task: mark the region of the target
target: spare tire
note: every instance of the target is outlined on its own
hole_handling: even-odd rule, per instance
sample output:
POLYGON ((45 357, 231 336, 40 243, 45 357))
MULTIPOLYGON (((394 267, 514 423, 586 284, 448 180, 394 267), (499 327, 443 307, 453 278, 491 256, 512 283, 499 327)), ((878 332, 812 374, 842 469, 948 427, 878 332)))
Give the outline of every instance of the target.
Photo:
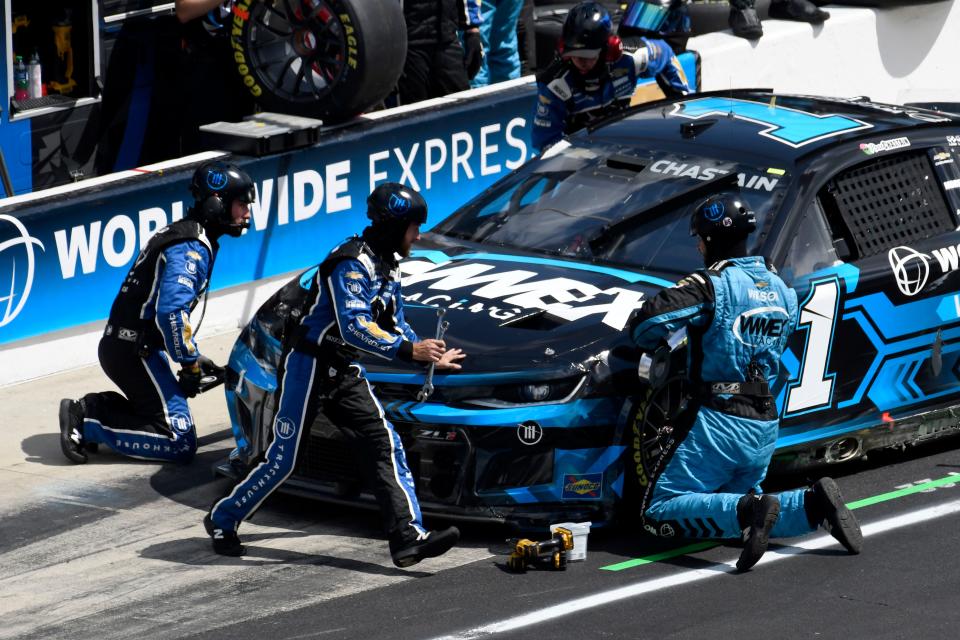
POLYGON ((238 72, 260 106, 268 110, 323 119, 328 122, 344 121, 379 103, 393 90, 402 71, 406 54, 406 29, 400 2, 391 1, 355 0, 237 0, 234 8, 231 41, 238 72))

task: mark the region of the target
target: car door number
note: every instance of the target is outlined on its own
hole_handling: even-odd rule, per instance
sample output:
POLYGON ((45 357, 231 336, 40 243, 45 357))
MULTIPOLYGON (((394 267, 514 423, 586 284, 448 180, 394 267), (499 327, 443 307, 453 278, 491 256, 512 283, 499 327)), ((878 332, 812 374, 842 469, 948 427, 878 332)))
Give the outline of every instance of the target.
POLYGON ((813 288, 800 309, 798 324, 798 329, 806 329, 806 341, 800 367, 799 380, 788 386, 785 415, 790 415, 813 410, 829 408, 831 401, 836 373, 827 374, 827 367, 832 346, 838 312, 839 292, 839 281, 836 277, 812 283, 813 288))

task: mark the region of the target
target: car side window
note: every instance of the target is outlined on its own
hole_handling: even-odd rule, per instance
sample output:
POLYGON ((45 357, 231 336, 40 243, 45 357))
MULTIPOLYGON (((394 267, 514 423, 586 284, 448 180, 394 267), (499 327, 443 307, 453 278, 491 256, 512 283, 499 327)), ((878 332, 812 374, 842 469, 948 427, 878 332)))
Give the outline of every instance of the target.
POLYGON ((818 193, 818 200, 826 215, 834 246, 840 259, 856 260, 883 253, 892 248, 905 245, 954 230, 957 226, 956 218, 949 208, 929 155, 922 150, 882 155, 847 169, 833 177, 818 193))
POLYGON ((813 201, 804 210, 786 254, 782 271, 788 280, 808 274, 818 270, 836 265, 840 261, 823 212, 818 201, 813 201))

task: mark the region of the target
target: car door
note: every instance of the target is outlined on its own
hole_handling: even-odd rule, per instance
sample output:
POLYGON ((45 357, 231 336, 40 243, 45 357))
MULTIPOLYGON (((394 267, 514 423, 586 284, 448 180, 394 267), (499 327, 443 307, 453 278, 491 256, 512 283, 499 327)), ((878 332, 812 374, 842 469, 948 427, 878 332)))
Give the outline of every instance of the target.
POLYGON ((782 421, 778 448, 788 464, 791 457, 835 461, 856 457, 867 449, 930 437, 956 424, 940 409, 960 403, 960 255, 958 157, 943 139, 922 145, 905 137, 859 144, 839 171, 825 177, 820 170, 818 186, 793 215, 797 218, 781 262, 786 280, 797 289, 800 310, 797 329, 784 356, 778 398, 782 421), (909 437, 894 434, 898 431, 911 431, 909 437))

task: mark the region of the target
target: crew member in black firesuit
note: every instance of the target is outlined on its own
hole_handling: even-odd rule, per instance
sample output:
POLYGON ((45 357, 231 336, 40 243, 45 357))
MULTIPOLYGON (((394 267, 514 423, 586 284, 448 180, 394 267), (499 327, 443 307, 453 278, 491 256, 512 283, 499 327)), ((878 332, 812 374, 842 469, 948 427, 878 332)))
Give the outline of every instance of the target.
POLYGON ((203 522, 217 553, 234 557, 245 553, 236 530, 293 471, 303 431, 308 430, 319 410, 359 446, 363 470, 379 503, 394 565, 406 567, 448 551, 460 537, 456 527, 431 532, 423 528, 419 504, 401 440, 373 392, 357 359, 360 352, 388 359, 434 363, 437 369, 460 369, 459 360, 466 356, 458 349, 447 349, 442 340, 420 339, 405 320, 396 255, 407 257, 427 216, 427 204, 418 192, 394 182, 379 185, 369 196, 367 214, 373 223, 362 232, 334 248, 318 268, 301 307, 299 319, 285 333, 278 380, 273 440, 260 463, 223 498, 216 502, 203 522))
POLYGON ((781 357, 798 318, 796 292, 787 286, 763 257, 749 255, 746 248, 747 237, 756 228, 755 215, 738 192, 715 194, 695 208, 691 220, 691 235, 697 235, 707 269, 693 273, 648 301, 629 322, 629 331, 636 345, 648 350, 656 347, 662 338, 684 327, 688 331, 690 380, 694 393, 693 406, 675 428, 653 479, 642 498, 644 529, 656 535, 744 539, 744 547, 736 567, 743 572, 756 564, 766 550, 769 536, 786 537, 802 535, 823 526, 851 553, 860 553, 862 534, 854 515, 844 504, 835 481, 823 477, 808 490, 800 489, 773 495, 760 492, 778 437, 778 412, 770 387, 777 377, 781 357))
POLYGON ((572 133, 592 122, 628 106, 636 88, 637 78, 655 78, 666 96, 683 95, 688 91, 679 63, 669 45, 664 40, 641 37, 628 37, 622 41, 613 31, 610 15, 600 3, 589 1, 580 3, 571 8, 564 22, 557 58, 537 77, 538 92, 531 138, 534 147, 539 153, 559 141, 563 135, 572 133))
POLYGON ((218 368, 198 351, 189 315, 208 286, 221 235, 237 237, 249 226, 249 206, 256 194, 250 177, 236 166, 219 162, 205 162, 195 171, 190 188, 196 201, 184 218, 158 231, 141 251, 113 303, 98 353, 103 370, 125 395, 111 391, 87 394, 80 401, 62 399, 59 410, 61 447, 68 460, 84 464, 93 445, 102 444, 133 458, 184 463, 192 460, 197 447, 195 426, 186 399, 197 395, 204 372, 216 373, 218 368), (179 382, 170 369, 169 358, 181 365, 179 382))
POLYGON ((479 72, 483 54, 479 25, 483 22, 480 13, 480 0, 402 0, 407 33, 407 52, 402 74, 398 81, 398 103, 404 105, 469 89, 471 79, 479 72))

